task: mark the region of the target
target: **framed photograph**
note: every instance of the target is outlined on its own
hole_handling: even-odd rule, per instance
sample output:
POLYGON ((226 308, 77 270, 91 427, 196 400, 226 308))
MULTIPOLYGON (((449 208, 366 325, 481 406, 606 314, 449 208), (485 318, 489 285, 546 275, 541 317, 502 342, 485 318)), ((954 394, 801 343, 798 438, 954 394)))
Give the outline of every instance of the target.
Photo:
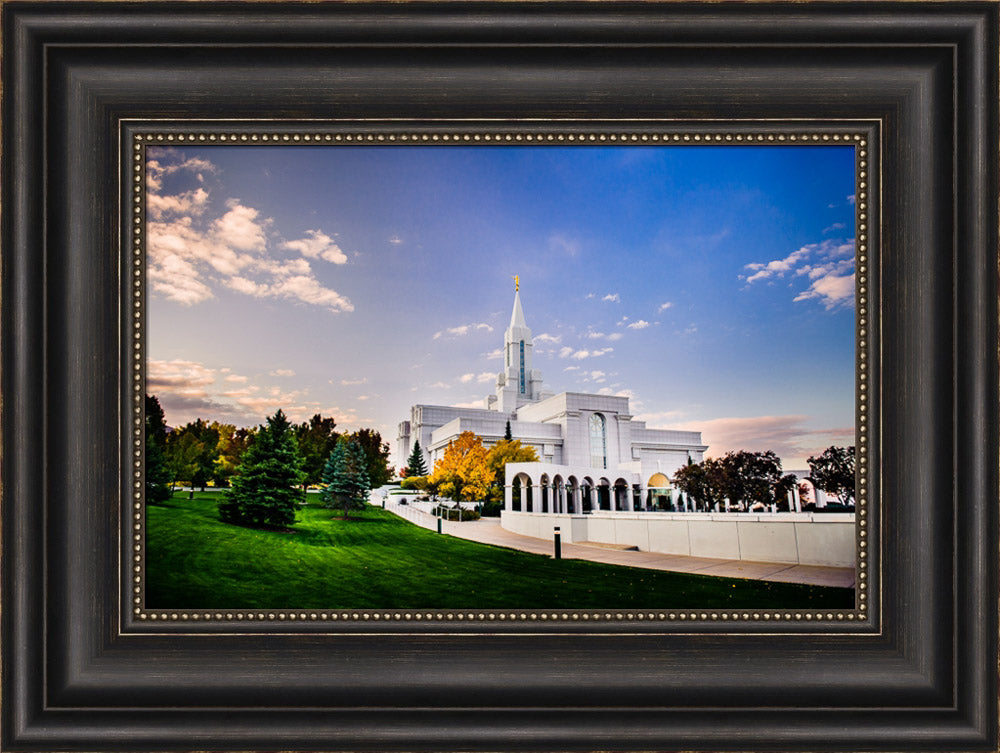
POLYGON ((3 5, 3 694, 2 750, 997 750, 998 536, 998 4, 990 2, 935 4, 169 3, 11 2, 3 5))
POLYGON ((154 124, 129 125, 133 150, 134 215, 145 219, 130 246, 145 251, 145 314, 134 308, 146 355, 146 500, 133 529, 146 547, 133 581, 133 617, 154 622, 178 609, 236 609, 237 621, 277 607, 330 609, 710 608, 732 620, 751 607, 814 608, 818 620, 857 619, 868 607, 869 593, 854 593, 859 573, 868 578, 869 526, 860 540, 855 507, 855 378, 867 393, 867 364, 855 369, 856 321, 870 306, 871 133, 771 125, 770 131, 572 128, 509 133, 478 129, 413 134, 393 127, 361 135, 337 127, 304 133, 216 132, 187 121, 185 134, 154 124), (859 296, 854 297, 856 216, 862 238, 859 296), (813 342, 805 363, 790 363, 801 341, 813 342))

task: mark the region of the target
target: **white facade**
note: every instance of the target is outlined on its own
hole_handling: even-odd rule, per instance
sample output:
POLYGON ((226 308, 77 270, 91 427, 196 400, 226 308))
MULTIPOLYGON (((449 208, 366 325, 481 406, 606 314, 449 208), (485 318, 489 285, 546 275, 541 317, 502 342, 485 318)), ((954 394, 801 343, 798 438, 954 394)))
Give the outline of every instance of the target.
POLYGON ((485 398, 482 410, 420 404, 412 406, 410 418, 399 425, 396 456, 403 460, 409 457, 414 440, 419 440, 429 470, 443 454, 446 446, 464 431, 473 431, 488 447, 503 438, 508 420, 513 438, 535 449, 542 462, 507 466, 507 489, 519 472, 526 482, 538 484, 540 479, 590 479, 594 488, 608 486, 608 493, 598 490, 599 502, 605 501, 618 482, 617 509, 645 507, 649 488, 664 488, 675 471, 689 461, 700 462, 707 447, 702 442, 700 432, 647 429, 645 422, 633 420, 627 397, 570 392, 553 393, 544 389, 541 372, 533 367, 532 331, 527 327, 519 295, 516 291, 510 323, 504 335, 504 368, 497 376, 496 393, 485 398), (622 491, 626 483, 631 492, 622 491))

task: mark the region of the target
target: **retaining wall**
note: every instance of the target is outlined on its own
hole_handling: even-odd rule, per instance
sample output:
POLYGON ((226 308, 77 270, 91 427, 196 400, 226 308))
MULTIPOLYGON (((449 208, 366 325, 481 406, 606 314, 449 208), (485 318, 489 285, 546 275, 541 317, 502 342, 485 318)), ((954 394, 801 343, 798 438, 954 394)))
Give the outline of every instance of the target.
POLYGON ((514 533, 551 540, 554 527, 559 525, 563 542, 571 543, 585 541, 638 547, 642 551, 736 560, 851 567, 855 566, 855 517, 853 513, 650 513, 606 512, 582 515, 547 513, 525 513, 503 510, 500 525, 514 533))

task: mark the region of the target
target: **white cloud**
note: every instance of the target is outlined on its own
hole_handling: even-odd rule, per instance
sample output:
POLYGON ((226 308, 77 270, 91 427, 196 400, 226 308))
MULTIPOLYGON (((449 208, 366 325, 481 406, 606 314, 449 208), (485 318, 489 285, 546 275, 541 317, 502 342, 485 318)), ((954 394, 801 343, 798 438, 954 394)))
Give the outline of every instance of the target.
POLYGON ((600 339, 605 339, 609 341, 615 341, 619 340, 623 337, 622 333, 616 332, 610 333, 610 334, 599 331, 589 330, 583 336, 589 339, 595 340, 600 339))
POLYGON ((846 227, 844 223, 840 222, 836 222, 831 225, 823 229, 822 233, 825 234, 838 230, 844 229, 846 227))
POLYGON ((346 386, 354 386, 364 384, 368 382, 367 377, 361 377, 363 378, 349 380, 347 379, 342 379, 340 382, 341 385, 346 386))
POLYGON ((554 335, 547 333, 543 333, 534 337, 535 342, 550 342, 556 344, 561 343, 561 335, 554 335))
POLYGON ((454 403, 450 404, 450 407, 461 408, 483 408, 483 402, 480 398, 480 400, 474 400, 466 402, 454 403))
POLYGON ((164 390, 191 395, 206 395, 205 387, 215 382, 215 370, 209 368, 198 362, 181 359, 166 361, 154 359, 148 359, 147 364, 146 386, 149 393, 164 390))
POLYGON ((403 243, 402 239, 397 235, 395 235, 388 239, 389 244, 398 245, 403 243))
POLYGON ((744 278, 748 285, 761 280, 786 277, 806 277, 810 282, 809 287, 795 296, 793 300, 797 302, 816 299, 828 310, 851 304, 854 294, 854 253, 855 247, 853 239, 843 240, 828 239, 819 243, 807 244, 781 259, 765 263, 751 263, 745 267, 754 273, 744 278))
POLYGON ((559 358, 571 358, 575 360, 583 360, 588 358, 601 356, 613 351, 613 348, 609 347, 594 350, 582 349, 576 350, 571 347, 565 346, 559 352, 559 358))
POLYGON ((238 251, 263 253, 267 248, 266 227, 273 223, 270 219, 258 220, 259 212, 254 208, 241 204, 238 199, 228 199, 225 205, 230 209, 223 216, 215 220, 211 226, 211 233, 219 244, 238 251))
POLYGON ((274 282, 268 288, 267 295, 271 297, 286 298, 324 307, 332 311, 348 312, 353 311, 354 307, 350 300, 333 290, 323 287, 313 276, 297 275, 274 282))
POLYGON ((626 325, 630 329, 638 330, 646 328, 650 326, 650 322, 641 319, 626 325))
MULTIPOLYGON (((210 190, 201 186, 170 193, 163 193, 164 178, 169 175, 180 175, 176 180, 191 180, 191 171, 201 181, 204 173, 214 172, 215 168, 209 161, 199 158, 186 160, 178 150, 160 149, 147 163, 147 200, 149 208, 147 228, 148 279, 154 291, 177 303, 192 305, 214 297, 213 286, 219 285, 242 294, 262 298, 286 298, 325 307, 335 312, 352 311, 354 307, 347 298, 319 283, 305 258, 280 259, 270 254, 268 235, 273 220, 259 216, 259 211, 232 197, 225 202, 226 210, 220 217, 209 217, 210 190)), ((283 247, 308 255, 330 256, 331 250, 321 246, 330 239, 317 231, 310 231, 310 238, 291 242, 283 247)))
POLYGON ((247 378, 229 373, 230 369, 215 369, 199 362, 181 359, 167 360, 148 359, 146 387, 148 392, 157 396, 164 409, 169 425, 180 426, 198 417, 246 426, 260 424, 266 415, 282 407, 292 420, 302 420, 323 408, 320 404, 303 400, 304 393, 300 391, 284 391, 279 388, 245 384, 247 378))
POLYGON ((673 303, 669 301, 661 303, 658 308, 657 313, 661 313, 666 310, 672 307, 673 303))
POLYGON ((851 194, 846 197, 846 199, 852 206, 857 204, 856 203, 856 196, 855 194, 851 194))
POLYGON ((562 370, 567 371, 575 371, 580 370, 580 367, 576 365, 571 365, 566 367, 562 370))
POLYGON ((288 369, 277 369, 269 372, 269 375, 274 376, 287 377, 291 377, 295 376, 294 370, 288 369))
POLYGON ((449 388, 450 386, 448 383, 440 381, 436 382, 428 385, 429 388, 449 388))
POLYGON ((855 272, 845 275, 839 275, 832 271, 814 280, 808 290, 802 292, 793 299, 796 302, 813 299, 818 299, 828 311, 840 306, 853 304, 855 289, 855 272))
POLYGON ((147 151, 146 178, 147 191, 156 192, 162 190, 163 178, 181 172, 189 173, 201 182, 203 173, 213 173, 217 170, 212 162, 202 158, 194 158, 186 159, 175 149, 168 147, 152 147, 147 151))
POLYGON ((467 335, 471 332, 483 331, 492 332, 494 328, 486 323, 473 323, 449 328, 437 332, 433 335, 433 339, 437 340, 445 336, 451 336, 455 337, 467 335))
POLYGON ((498 348, 484 354, 483 357, 492 360, 498 359, 502 359, 504 354, 502 348, 498 348))
POLYGON ((198 188, 170 196, 164 196, 151 192, 147 192, 147 209, 148 217, 157 220, 161 219, 168 214, 188 214, 197 216, 203 214, 207 207, 209 194, 203 187, 198 188))
POLYGON ((296 251, 309 258, 319 258, 334 264, 341 265, 347 263, 347 256, 335 241, 328 235, 317 229, 306 230, 306 237, 301 239, 288 241, 283 244, 286 249, 296 251))
POLYGON ((618 293, 610 293, 603 296, 602 301, 611 302, 620 302, 620 298, 618 293))

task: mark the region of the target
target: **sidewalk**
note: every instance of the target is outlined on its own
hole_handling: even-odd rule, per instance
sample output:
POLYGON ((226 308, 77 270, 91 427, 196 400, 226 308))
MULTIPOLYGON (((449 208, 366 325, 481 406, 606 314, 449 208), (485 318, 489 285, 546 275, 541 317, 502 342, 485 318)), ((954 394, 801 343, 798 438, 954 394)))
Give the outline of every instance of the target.
MULTIPOLYGON (((855 587, 855 569, 848 568, 756 562, 694 557, 670 554, 609 548, 597 545, 562 543, 562 555, 563 559, 581 559, 595 562, 659 570, 758 580, 851 588, 855 587)), ((514 533, 502 528, 497 518, 485 518, 478 521, 456 522, 442 520, 442 532, 462 539, 551 556, 553 552, 553 540, 538 539, 514 533)), ((433 516, 413 509, 388 502, 385 508, 424 528, 436 530, 438 520, 433 516)))

